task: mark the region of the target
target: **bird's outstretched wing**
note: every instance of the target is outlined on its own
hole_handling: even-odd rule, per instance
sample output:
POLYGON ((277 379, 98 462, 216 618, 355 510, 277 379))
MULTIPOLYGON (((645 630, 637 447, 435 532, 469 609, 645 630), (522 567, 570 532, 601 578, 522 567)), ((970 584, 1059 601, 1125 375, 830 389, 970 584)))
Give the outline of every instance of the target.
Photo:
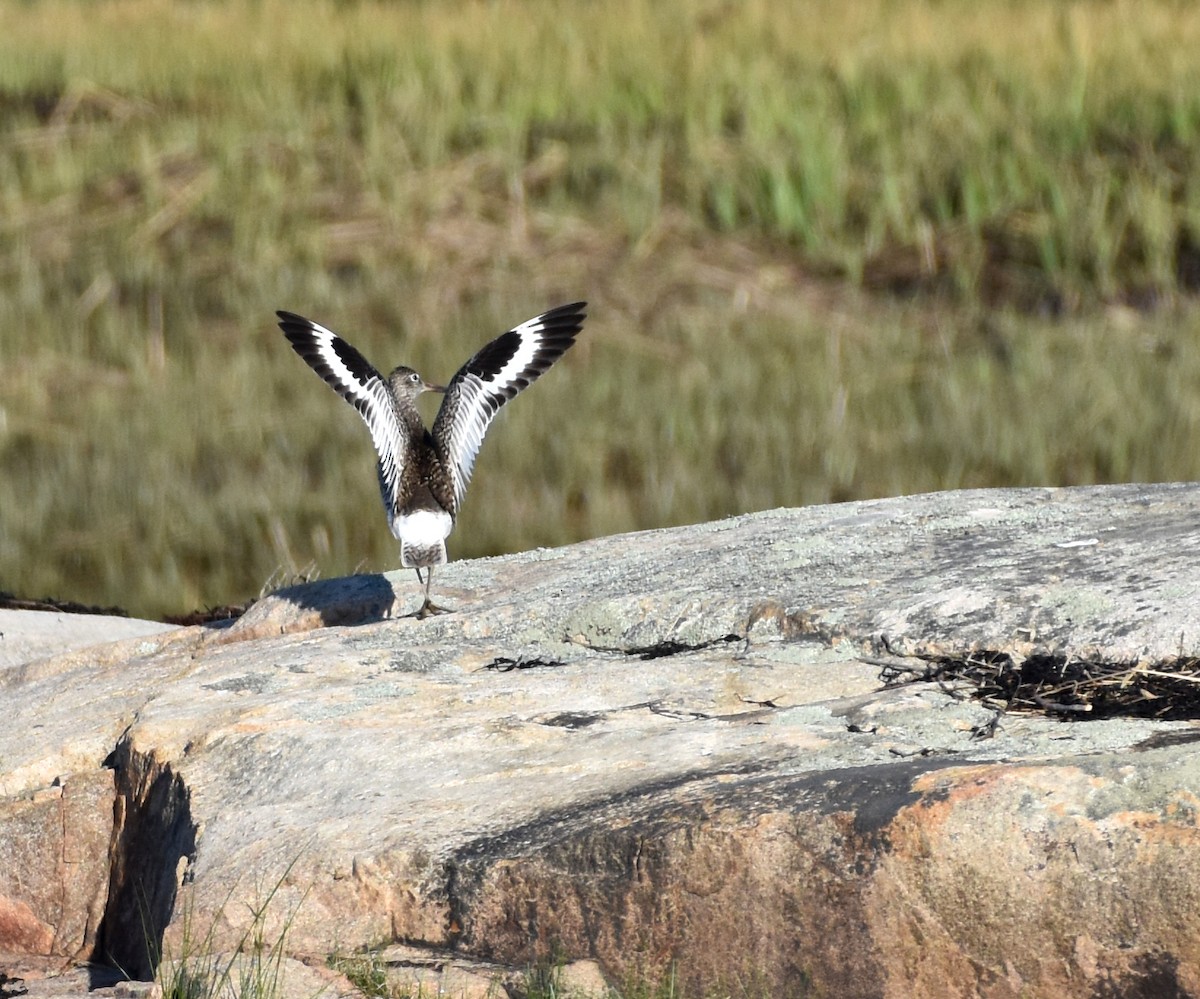
POLYGON ((379 459, 380 487, 387 506, 396 489, 408 457, 408 440, 399 421, 387 384, 377 370, 349 343, 331 331, 316 323, 290 312, 278 311, 279 325, 294 350, 330 386, 355 407, 369 428, 379 459))
POLYGON ((498 410, 547 370, 573 343, 585 320, 584 301, 556 308, 523 323, 488 343, 460 368, 448 385, 432 433, 442 461, 452 480, 456 514, 461 505, 484 435, 498 410))

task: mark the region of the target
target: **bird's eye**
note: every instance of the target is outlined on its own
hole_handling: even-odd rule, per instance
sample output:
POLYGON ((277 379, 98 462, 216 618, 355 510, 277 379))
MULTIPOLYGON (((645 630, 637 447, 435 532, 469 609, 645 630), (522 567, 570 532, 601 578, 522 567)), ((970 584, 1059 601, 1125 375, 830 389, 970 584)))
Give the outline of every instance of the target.
POLYGON ((415 372, 409 375, 409 381, 414 384, 419 383, 420 379, 419 375, 415 372))

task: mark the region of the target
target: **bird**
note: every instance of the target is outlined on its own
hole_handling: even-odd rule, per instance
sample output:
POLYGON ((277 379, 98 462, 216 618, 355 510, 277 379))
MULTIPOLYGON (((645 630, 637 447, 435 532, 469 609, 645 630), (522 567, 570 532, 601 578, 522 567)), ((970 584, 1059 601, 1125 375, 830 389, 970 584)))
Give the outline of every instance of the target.
POLYGON ((378 457, 378 482, 391 533, 400 543, 401 567, 414 568, 424 588, 424 601, 412 616, 420 619, 449 610, 431 602, 430 591, 433 568, 447 562, 446 539, 455 525, 483 438, 500 408, 536 380, 573 345, 585 319, 586 301, 556 307, 516 326, 490 341, 463 364, 445 386, 428 383, 412 368, 398 365, 386 378, 351 344, 328 328, 292 312, 277 311, 279 326, 295 352, 329 385, 357 410, 369 429, 378 457), (443 399, 431 430, 425 426, 415 401, 424 392, 443 393, 443 399))

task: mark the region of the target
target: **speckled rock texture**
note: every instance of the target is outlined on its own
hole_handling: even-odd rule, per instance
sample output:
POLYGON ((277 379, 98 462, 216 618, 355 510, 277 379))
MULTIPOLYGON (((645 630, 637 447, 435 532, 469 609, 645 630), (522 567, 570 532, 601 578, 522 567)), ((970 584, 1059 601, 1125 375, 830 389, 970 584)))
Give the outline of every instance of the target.
POLYGON ((0 607, 0 670, 38 658, 123 639, 154 635, 171 630, 173 626, 161 623, 100 614, 79 614, 56 611, 20 611, 0 607))
POLYGON ((232 625, 187 628, 11 665, 0 671, 0 814, 31 817, 0 824, 0 970, 96 956, 148 977, 144 927, 170 951, 201 923, 216 947, 234 946, 268 895, 267 935, 287 929, 288 950, 307 959, 399 942, 516 967, 548 954, 593 961, 612 981, 671 968, 687 989, 770 989, 775 995, 1019 997, 1200 995, 1200 728, 1187 720, 1070 721, 1036 714, 1003 715, 934 682, 882 689, 879 661, 1000 651, 1163 666, 1200 653, 1200 486, 1165 485, 951 493, 774 512, 445 567, 435 578, 436 599, 457 612, 417 622, 418 585, 412 572, 322 582, 275 593, 232 625), (52 809, 71 817, 71 850, 35 830, 52 809), (83 854, 89 886, 62 890, 64 858, 83 854))

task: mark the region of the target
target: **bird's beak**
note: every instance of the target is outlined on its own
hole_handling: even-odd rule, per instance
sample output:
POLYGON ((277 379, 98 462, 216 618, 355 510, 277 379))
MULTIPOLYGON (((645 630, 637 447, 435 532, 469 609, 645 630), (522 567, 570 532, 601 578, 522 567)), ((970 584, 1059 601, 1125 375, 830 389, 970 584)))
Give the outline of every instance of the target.
POLYGON ((440 393, 446 393, 446 386, 425 383, 424 386, 425 391, 440 393))

